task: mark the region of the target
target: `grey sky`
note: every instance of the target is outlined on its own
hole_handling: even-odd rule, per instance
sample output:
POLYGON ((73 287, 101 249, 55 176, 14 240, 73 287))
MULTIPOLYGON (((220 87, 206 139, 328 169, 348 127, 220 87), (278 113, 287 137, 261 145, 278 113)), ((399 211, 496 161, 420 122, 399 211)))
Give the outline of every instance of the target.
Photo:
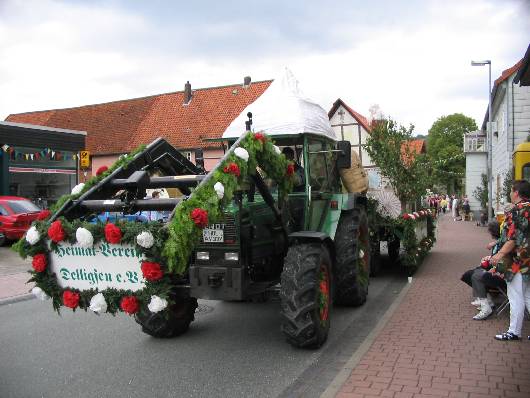
POLYGON ((0 0, 0 119, 11 113, 75 106, 181 90, 188 79, 194 88, 243 82, 243 76, 251 75, 254 80, 272 79, 283 66, 291 67, 305 92, 328 110, 335 99, 340 97, 356 110, 367 116, 370 105, 378 103, 384 112, 404 124, 414 123, 418 133, 425 133, 438 117, 459 111, 476 119, 480 126, 487 104, 487 68, 471 68, 470 59, 492 59, 494 78, 522 57, 530 41, 530 1, 516 0, 336 1, 200 1, 186 2, 162 1, 0 0))

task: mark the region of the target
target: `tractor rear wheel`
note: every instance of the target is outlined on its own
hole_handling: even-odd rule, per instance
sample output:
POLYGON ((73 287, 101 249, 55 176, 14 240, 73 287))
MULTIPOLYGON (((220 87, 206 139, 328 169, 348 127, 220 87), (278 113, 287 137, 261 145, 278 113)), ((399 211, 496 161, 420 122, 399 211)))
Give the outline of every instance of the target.
POLYGON ((171 338, 185 333, 188 329, 190 324, 194 319, 194 314, 197 307, 197 299, 192 297, 180 299, 180 300, 163 311, 156 313, 151 313, 148 309, 144 309, 135 315, 136 322, 142 326, 142 331, 145 333, 157 338, 171 338))
POLYGON ((335 303, 339 305, 350 306, 360 306, 366 301, 368 290, 370 267, 370 256, 371 248, 369 238, 368 220, 365 211, 360 209, 355 209, 343 213, 340 218, 335 237, 336 256, 335 279, 335 303))
POLYGON ((330 324, 332 274, 332 262, 327 248, 320 244, 306 243, 291 246, 285 258, 284 267, 281 277, 281 286, 280 293, 282 321, 282 331, 291 345, 303 348, 318 348, 327 340, 330 324))

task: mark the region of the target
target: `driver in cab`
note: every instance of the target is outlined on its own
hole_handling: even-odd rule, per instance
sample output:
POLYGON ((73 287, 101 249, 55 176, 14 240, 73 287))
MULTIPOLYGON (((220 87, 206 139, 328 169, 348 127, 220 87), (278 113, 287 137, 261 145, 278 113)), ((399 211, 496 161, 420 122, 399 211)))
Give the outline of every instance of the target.
POLYGON ((290 147, 285 147, 282 151, 287 160, 294 162, 294 171, 295 169, 294 178, 294 183, 293 192, 305 192, 305 173, 303 167, 301 167, 295 159, 295 154, 294 150, 290 147))

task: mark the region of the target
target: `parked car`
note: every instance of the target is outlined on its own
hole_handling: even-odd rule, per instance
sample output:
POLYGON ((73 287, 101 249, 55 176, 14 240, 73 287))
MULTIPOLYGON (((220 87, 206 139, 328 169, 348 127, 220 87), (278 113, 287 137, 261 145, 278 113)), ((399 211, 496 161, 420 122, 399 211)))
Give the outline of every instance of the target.
POLYGON ((0 196, 0 246, 9 240, 19 240, 29 228, 34 220, 47 217, 49 214, 49 210, 42 210, 28 199, 22 197, 10 196, 0 196))

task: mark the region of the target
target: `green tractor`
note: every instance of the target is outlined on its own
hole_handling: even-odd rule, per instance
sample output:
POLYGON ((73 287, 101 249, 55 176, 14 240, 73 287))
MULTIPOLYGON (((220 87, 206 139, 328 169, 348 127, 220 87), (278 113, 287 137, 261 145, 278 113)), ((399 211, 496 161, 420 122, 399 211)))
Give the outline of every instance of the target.
POLYGON ((324 136, 313 134, 274 136, 275 142, 295 163, 297 177, 293 191, 284 200, 280 199, 277 187, 260 170, 238 189, 231 204, 225 210, 223 220, 204 229, 201 241, 193 251, 185 284, 185 297, 168 318, 155 314, 141 313, 135 317, 146 333, 158 337, 175 336, 185 331, 192 320, 197 298, 217 300, 250 300, 263 296, 278 286, 281 303, 282 331, 293 346, 314 348, 322 345, 326 341, 330 325, 333 304, 345 306, 360 306, 367 300, 370 269, 370 253, 369 230, 366 212, 366 197, 361 194, 344 193, 338 169, 350 167, 350 145, 349 141, 338 142, 324 136))
POLYGON ((281 189, 282 179, 271 179, 264 164, 253 165, 245 178, 239 178, 231 200, 224 205, 222 213, 215 223, 203 226, 202 231, 195 228, 199 242, 194 247, 181 272, 161 274, 160 264, 148 263, 151 273, 142 267, 165 242, 151 240, 149 248, 140 241, 140 233, 149 235, 146 228, 161 239, 168 236, 168 226, 176 220, 176 209, 196 200, 201 190, 217 174, 227 158, 234 154, 247 133, 240 137, 227 140, 231 146, 215 168, 207 174, 202 167, 193 164, 163 139, 159 138, 142 150, 119 162, 93 183, 86 186, 81 193, 65 199, 50 220, 36 224, 18 246, 21 254, 51 261, 48 268, 34 266, 33 280, 41 291, 51 297, 55 310, 62 306, 115 313, 121 309, 133 315, 144 332, 155 337, 174 337, 187 331, 197 309, 197 299, 240 301, 266 297, 272 291, 278 291, 281 303, 282 331, 293 346, 313 348, 321 346, 326 341, 330 327, 333 305, 360 306, 367 300, 370 269, 370 244, 365 195, 345 192, 338 171, 351 165, 351 147, 349 141, 337 141, 323 133, 274 135, 276 158, 292 167, 294 187, 288 195, 281 189), (181 197, 146 198, 146 190, 160 188, 179 189, 181 197), (158 212, 165 215, 161 221, 141 224, 140 212, 158 212), (155 294, 168 298, 164 310, 152 309, 153 300, 164 301, 155 294), (124 219, 112 224, 108 216, 124 219))

